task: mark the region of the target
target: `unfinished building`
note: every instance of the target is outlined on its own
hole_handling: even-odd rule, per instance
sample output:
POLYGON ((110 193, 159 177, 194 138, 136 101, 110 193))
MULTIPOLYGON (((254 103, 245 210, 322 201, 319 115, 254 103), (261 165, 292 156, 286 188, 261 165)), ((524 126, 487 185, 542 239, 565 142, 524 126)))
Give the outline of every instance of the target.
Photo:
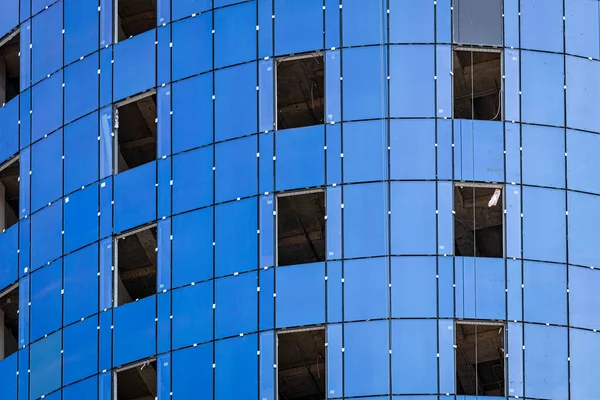
POLYGON ((20 160, 19 156, 15 156, 0 166, 0 232, 1 232, 17 223, 19 219, 19 210, 20 178, 20 160))
POLYGON ((20 91, 20 30, 17 29, 0 39, 0 107, 17 96, 20 91))
POLYGON ((157 396, 157 380, 156 359, 149 359, 117 369, 114 374, 113 398, 117 400, 155 400, 157 396))
POLYGON ((0 361, 16 352, 18 348, 18 334, 19 322, 18 318, 19 310, 19 288, 17 283, 0 293, 0 361))
POLYGON ((154 0, 115 0, 115 23, 114 25, 116 30, 115 35, 118 41, 122 41, 126 39, 156 28, 157 24, 157 10, 156 6, 157 2, 154 0))

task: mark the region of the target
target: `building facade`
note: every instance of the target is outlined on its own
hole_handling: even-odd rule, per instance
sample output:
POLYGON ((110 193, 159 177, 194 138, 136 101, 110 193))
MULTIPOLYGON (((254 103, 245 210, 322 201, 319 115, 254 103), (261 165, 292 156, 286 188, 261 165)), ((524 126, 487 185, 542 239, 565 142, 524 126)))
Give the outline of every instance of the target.
POLYGON ((594 0, 3 0, 0 9, 0 201, 0 390, 1 400, 301 399, 430 400, 504 399, 600 400, 600 296, 600 253, 595 235, 600 216, 600 115, 600 5, 594 0))

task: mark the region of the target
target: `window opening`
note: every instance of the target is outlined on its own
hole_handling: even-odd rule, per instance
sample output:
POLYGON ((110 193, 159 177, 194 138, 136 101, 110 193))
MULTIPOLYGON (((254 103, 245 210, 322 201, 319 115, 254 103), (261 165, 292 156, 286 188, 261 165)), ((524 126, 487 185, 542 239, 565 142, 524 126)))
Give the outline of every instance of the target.
POLYGON ((115 173, 122 172, 128 169, 136 167, 152 161, 156 160, 157 146, 157 119, 156 92, 153 90, 143 94, 132 97, 116 105, 115 112, 115 129, 117 140, 115 140, 116 146, 114 165, 115 173))
POLYGON ((492 120, 498 121, 502 119, 501 98, 502 89, 501 68, 501 52, 481 49, 454 49, 453 54, 454 70, 453 74, 454 98, 454 118, 459 119, 492 120))
POLYGON ((114 397, 117 400, 154 400, 157 395, 157 383, 156 360, 150 359, 139 363, 121 368, 115 372, 114 397))
POLYGON ((306 54, 282 57, 276 59, 277 99, 277 130, 317 125, 324 123, 325 94, 324 77, 324 59, 321 53, 306 54))
POLYGON ((157 290, 157 258, 156 254, 157 244, 157 229, 155 225, 123 234, 114 240, 116 258, 115 282, 114 286, 115 304, 118 306, 134 301, 154 295, 157 290))
POLYGON ((456 323, 456 368, 457 394, 462 395, 495 396, 505 396, 505 351, 504 347, 505 341, 505 330, 502 324, 468 322, 456 323))
POLYGON ((19 288, 17 283, 14 286, 4 291, 0 296, 0 321, 2 327, 0 331, 0 361, 16 352, 18 348, 18 323, 19 301, 19 288))
POLYGON ((453 0, 453 37, 454 43, 479 45, 502 46, 503 42, 503 0, 453 0))
POLYGON ((502 190, 500 186, 457 184, 454 189, 454 244, 456 256, 487 257, 503 258, 504 227, 502 190))
POLYGON ((20 32, 18 29, 0 39, 0 107, 17 96, 20 90, 20 32))
POLYGON ((116 41, 122 41, 126 39, 153 29, 157 27, 157 13, 156 0, 115 0, 117 13, 115 16, 115 33, 116 41))
POLYGON ((325 328, 279 331, 277 335, 277 375, 278 399, 285 400, 301 399, 306 400, 320 400, 325 399, 326 382, 325 357, 325 328))
POLYGON ((277 265, 282 266, 318 262, 325 260, 325 194, 323 190, 314 190, 316 191, 296 192, 282 194, 277 197, 277 265))
POLYGON ((0 231, 7 229, 18 222, 19 209, 20 179, 20 166, 19 157, 17 156, 3 164, 0 168, 0 231))

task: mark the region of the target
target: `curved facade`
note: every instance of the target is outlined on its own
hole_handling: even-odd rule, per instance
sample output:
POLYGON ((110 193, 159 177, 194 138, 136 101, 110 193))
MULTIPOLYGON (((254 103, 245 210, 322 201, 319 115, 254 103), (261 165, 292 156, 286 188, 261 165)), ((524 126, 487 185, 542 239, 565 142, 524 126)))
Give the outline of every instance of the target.
POLYGON ((600 8, 596 0, 360 0, 58 0, 4 0, 0 8, 0 101, 0 202, 0 323, 0 399, 261 399, 339 399, 346 398, 410 400, 505 398, 599 400, 600 319, 598 295, 600 254, 594 234, 600 220, 600 116, 600 8))

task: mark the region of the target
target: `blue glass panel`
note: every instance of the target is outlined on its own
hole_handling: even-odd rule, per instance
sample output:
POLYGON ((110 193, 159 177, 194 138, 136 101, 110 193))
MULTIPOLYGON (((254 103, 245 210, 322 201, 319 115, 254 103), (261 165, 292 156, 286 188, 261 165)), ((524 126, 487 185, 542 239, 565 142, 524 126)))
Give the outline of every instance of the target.
POLYGON ((455 361, 454 356, 455 352, 453 344, 454 344, 454 322, 451 320, 439 320, 438 328, 439 330, 438 338, 439 358, 439 393, 453 393, 455 390, 455 361))
POLYGON ((435 78, 436 82, 436 103, 437 110, 435 110, 437 117, 451 118, 453 109, 453 97, 452 93, 453 89, 452 63, 453 52, 451 46, 441 46, 437 45, 435 49, 436 53, 436 74, 435 78))
POLYGON ((171 102, 171 85, 164 85, 158 88, 157 95, 157 154, 159 159, 167 156, 171 154, 171 102))
POLYGON ((216 227, 216 249, 215 253, 216 275, 221 276, 233 273, 257 269, 258 255, 257 251, 258 243, 257 198, 252 198, 241 201, 218 205, 216 209, 215 223, 216 227))
POLYGON ((600 174, 600 157, 596 156, 600 150, 600 135, 593 133, 567 130, 567 152, 569 156, 567 159, 567 169, 568 187, 571 189, 600 194, 600 181, 594 178, 600 174))
POLYGON ((386 179, 388 163, 387 158, 387 138, 388 134, 387 125, 384 121, 368 121, 364 122, 355 122, 344 125, 343 134, 343 178, 345 183, 351 182, 372 181, 382 180, 386 179))
POLYGON ((340 47, 340 19, 339 0, 325 0, 325 48, 340 47))
POLYGON ((61 292, 63 288, 62 283, 62 261, 58 261, 37 271, 31 275, 31 303, 30 307, 31 329, 31 341, 35 341, 43 336, 60 328, 62 324, 62 296, 61 292))
POLYGON ((310 325, 322 323, 325 321, 325 274, 324 263, 315 263, 294 266, 280 267, 276 269, 276 293, 278 293, 276 300, 276 324, 277 328, 293 326, 310 325), (310 297, 305 296, 306 291, 310 291, 311 295, 310 297))
POLYGON ((275 272, 274 268, 269 268, 259 270, 260 290, 259 298, 260 304, 260 308, 259 312, 260 316, 259 327, 260 330, 273 329, 275 316, 275 272))
POLYGON ((523 328, 521 323, 508 323, 507 335, 508 337, 507 349, 510 356, 507 358, 508 364, 508 392, 510 396, 515 396, 523 397, 523 385, 524 381, 523 370, 523 360, 524 356, 523 341, 523 328))
POLYGON ((7 159, 14 154, 18 152, 19 148, 19 101, 11 101, 0 109, 0 160, 3 161, 7 159))
POLYGON ((216 140, 220 141, 256 132, 257 128, 257 109, 256 80, 257 76, 255 62, 220 70, 215 72, 215 93, 219 93, 216 97, 215 110, 216 140))
POLYGON ((156 57, 155 32, 152 30, 119 43, 114 46, 114 76, 113 80, 114 100, 120 100, 124 98, 144 91, 155 86, 156 82, 156 57))
POLYGON ((259 61, 259 113, 259 132, 266 132, 274 129, 274 101, 275 97, 274 88, 274 74, 273 59, 259 61))
POLYGON ((250 335, 216 342, 215 346, 216 360, 217 367, 215 371, 215 398, 222 399, 239 399, 247 397, 251 393, 256 393, 258 388, 257 335, 250 335))
POLYGON ((212 0, 171 0, 171 5, 172 19, 175 20, 183 18, 192 15, 193 13, 197 13, 211 9, 212 5, 212 0))
POLYGON ((172 291, 160 293, 157 296, 158 307, 157 312, 157 352, 160 353, 167 352, 172 348, 171 343, 172 331, 171 329, 172 301, 171 297, 172 291))
POLYGON ((0 396, 4 399, 16 399, 17 387, 17 354, 15 353, 7 357, 1 361, 0 366, 0 379, 3 383, 0 387, 0 396))
POLYGON ((64 246, 65 252, 70 252, 94 241, 98 240, 99 234, 98 213, 99 209, 98 204, 98 184, 94 184, 65 198, 64 213, 64 246))
MULTIPOLYGON (((29 314, 28 312, 19 312, 19 327, 18 331, 19 341, 19 347, 21 347, 21 353, 29 341, 29 329, 30 325, 29 314)), ((30 303, 30 275, 26 275, 20 279, 19 286, 19 303, 24 305, 30 303)))
POLYGON ((386 52, 384 46, 374 46, 376 47, 353 48, 343 50, 342 67, 344 72, 343 81, 343 110, 344 120, 350 120, 379 118, 387 115, 386 92, 387 85, 386 72, 386 52))
POLYGON ((342 181, 342 172, 341 167, 342 161, 341 152, 341 127, 340 123, 335 125, 326 125, 326 143, 327 147, 326 154, 326 184, 340 184, 342 181))
POLYGON ((215 282, 216 288, 216 327, 215 332, 216 338, 220 338, 239 335, 242 333, 255 332, 257 329, 257 300, 258 296, 257 287, 257 273, 253 272, 235 276, 219 279, 215 282))
POLYGON ((275 167, 276 173, 276 191, 318 186, 323 185, 325 177, 324 162, 324 125, 313 126, 295 129, 287 129, 276 133, 276 163, 275 167), (300 170, 297 165, 304 165, 300 170))
POLYGON ((116 175, 114 179, 114 228, 115 232, 120 232, 138 226, 155 219, 156 213, 156 163, 152 162, 116 175))
POLYGON ((401 1, 403 0, 391 0, 389 4, 390 12, 390 42, 399 43, 430 43, 434 42, 434 4, 417 0, 401 1))
POLYGON ((344 294, 344 314, 343 316, 345 321, 361 320, 384 318, 389 316, 389 293, 387 288, 389 284, 389 267, 387 258, 373 258, 369 259, 351 260, 345 261, 343 266, 344 282, 343 286, 344 294))
POLYGON ((112 107, 106 107, 100 111, 100 149, 99 153, 100 163, 100 178, 104 178, 113 174, 113 132, 112 111, 112 107))
POLYGON ((566 235, 565 196, 563 191, 530 187, 523 187, 523 215, 528 217, 523 219, 523 256, 528 259, 561 262, 565 262, 566 252, 566 235))
POLYGON ((65 78, 65 124, 97 108, 98 108, 98 92, 99 88, 98 75, 98 55, 97 53, 66 68, 64 74, 65 78))
MULTIPOLYGON (((99 370, 102 371, 110 370, 112 363, 112 347, 113 343, 112 338, 112 324, 113 310, 111 309, 101 313, 100 316, 99 345, 99 353, 100 357, 99 366, 99 370)), ((110 395, 106 396, 101 396, 101 398, 107 400, 111 399, 110 395)))
POLYGON ((31 220, 31 248, 32 254, 31 258, 32 268, 35 269, 60 257, 62 250, 62 206, 61 202, 54 202, 51 206, 47 207, 32 215, 31 220))
POLYGON ((570 392, 571 398, 596 398, 600 397, 600 389, 591 382, 597 382, 600 377, 600 371, 595 366, 597 361, 600 356, 600 333, 596 332, 585 331, 577 329, 570 329, 570 365, 571 377, 570 381, 571 385, 570 392))
POLYGON ((437 254, 442 255, 453 254, 454 246, 453 229, 454 217, 452 212, 454 192, 454 185, 450 182, 438 182, 437 195, 437 209, 436 213, 438 214, 437 223, 437 242, 438 247, 437 254))
POLYGON ((157 395, 163 398, 169 397, 171 392, 171 369, 170 362, 171 352, 166 354, 162 354, 157 357, 157 395))
POLYGON ((522 310, 523 302, 522 277, 522 262, 518 260, 507 260, 507 294, 508 320, 523 320, 523 308, 522 310))
POLYGON ((567 320, 567 285, 566 266, 561 264, 557 264, 530 262, 526 261, 524 264, 524 316, 527 321, 544 323, 559 324, 566 324, 567 320))
POLYGON ((311 0, 305 1, 291 0, 274 0, 275 29, 275 55, 297 53, 322 48, 323 44, 323 19, 322 0, 311 0))
POLYGON ((98 176, 98 114, 94 113, 70 124, 64 127, 64 193, 71 193, 79 188, 97 180, 98 176))
POLYGON ((173 153, 176 153, 210 143, 213 137, 213 102, 212 98, 213 90, 213 76, 211 72, 203 75, 172 84, 172 105, 173 109, 172 124, 172 143, 173 153))
MULTIPOLYGON (((244 3, 214 11, 214 64, 215 68, 219 68, 255 59, 256 55, 256 2, 244 2, 244 3)), ((210 42, 210 35, 206 38, 210 42)), ((210 61, 210 57, 206 58, 210 61)))
POLYGON ((4 36, 4 35, 10 31, 19 24, 19 0, 7 0, 3 5, 3 11, 0 17, 0 37, 4 36))
POLYGON ((93 314, 98 311, 98 249, 98 245, 94 244, 64 257, 64 325, 69 324, 82 318, 93 314))
POLYGON ((400 320, 392 322, 392 341, 393 345, 392 362, 392 393, 398 393, 425 394, 437 391, 438 378, 437 369, 437 335, 438 325, 435 320, 400 320))
POLYGON ((529 125, 522 125, 522 141, 523 183, 528 184, 542 186, 548 186, 564 188, 565 182, 565 156, 564 137, 565 133, 564 129, 529 125))
POLYGON ((109 44, 113 43, 113 30, 114 32, 113 23, 114 19, 113 2, 112 0, 100 0, 99 22, 100 26, 100 47, 104 47, 109 45, 109 44))
POLYGON ((512 185, 507 185, 505 190, 506 212, 505 220, 506 222, 506 251, 507 257, 521 258, 521 242, 522 238, 521 231, 521 214, 522 210, 521 205, 521 190, 520 186, 512 185))
POLYGON ((536 398, 550 398, 558 400, 568 400, 568 368, 567 351, 568 347, 567 334, 567 328, 552 326, 525 324, 525 372, 525 393, 529 396, 536 398))
POLYGON ((21 220, 29 215, 30 211, 31 195, 31 148, 29 147, 24 149, 20 152, 19 171, 20 180, 19 185, 19 219, 21 220))
MULTIPOLYGON (((157 29, 157 40, 158 44, 157 55, 157 83, 159 86, 171 81, 171 65, 172 67, 171 46, 172 41, 171 38, 171 26, 162 26, 157 29)), ((164 0, 164 2, 168 2, 170 0, 164 0)))
POLYGON ((38 84, 32 88, 32 120, 31 124, 32 134, 32 141, 36 141, 58 128, 62 125, 63 104, 62 71, 38 84), (48 99, 54 100, 49 102, 48 99))
POLYGON ((598 266, 600 263, 600 254, 598 254, 594 240, 595 222, 600 216, 600 198, 599 196, 573 192, 568 192, 569 232, 568 248, 569 250, 569 262, 575 264, 590 266, 598 266))
POLYGON ((272 0, 257 0, 258 5, 258 25, 260 28, 258 32, 258 58, 264 58, 273 55, 273 27, 274 23, 272 22, 273 6, 272 0))
POLYGON ((205 13, 194 18, 183 20, 172 24, 173 45, 172 50, 172 80, 178 80, 193 75, 201 73, 212 69, 212 13, 205 13))
POLYGON ((454 156, 454 169, 455 179, 497 182, 504 181, 504 140, 503 123, 498 121, 464 120, 454 120, 454 139, 455 143, 454 156))
POLYGON ((252 195, 257 192, 258 185, 257 166, 258 162, 257 153, 257 137, 248 137, 241 139, 227 142, 216 145, 216 192, 215 190, 216 203, 252 195))
POLYGON ((3 232, 0 236, 0 254, 4 255, 0 259, 0 291, 18 279, 19 263, 18 265, 19 249, 19 226, 16 224, 9 229, 3 232))
POLYGON ((30 366, 30 397, 36 399, 57 389, 61 386, 61 372, 62 368, 61 343, 62 333, 58 332, 31 345, 30 366))
POLYGON ((438 270, 439 280, 438 289, 439 305, 438 312, 440 317, 449 318, 453 318, 455 314, 454 307, 454 258, 450 257, 438 257, 438 270))
POLYGON ((338 397, 342 396, 343 392, 343 337, 342 324, 336 325, 328 325, 327 330, 327 354, 326 358, 327 384, 329 398, 338 397))
MULTIPOLYGON (((508 121, 519 121, 521 118, 521 93, 523 96, 523 106, 530 105, 531 100, 536 94, 535 92, 531 93, 520 92, 521 88, 521 67, 519 50, 511 50, 505 49, 504 76, 504 93, 505 98, 504 103, 504 119, 508 121)), ((552 117, 542 118, 545 116, 539 116, 541 110, 529 109, 527 113, 528 117, 533 120, 538 118, 547 119, 557 119, 552 117)), ((523 87, 528 86, 533 91, 540 88, 532 87, 536 77, 532 77, 532 82, 526 81, 523 75, 523 87)), ((564 110, 561 108, 558 118, 563 118, 564 110)), ((562 101, 562 87, 561 89, 561 99, 553 99, 555 103, 562 101)), ((529 107, 536 107, 534 105, 529 107)))
POLYGON ((64 328, 63 385, 66 385, 96 373, 98 366, 98 320, 97 316, 64 328))
POLYGON ((275 164, 274 155, 275 148, 274 147, 274 141, 275 133, 271 131, 268 133, 261 133, 259 136, 259 151, 260 155, 259 164, 259 193, 269 193, 274 191, 275 180, 274 169, 275 164))
MULTIPOLYGON (((435 95, 434 48, 433 46, 391 46, 390 51, 390 66, 391 72, 390 87, 390 115, 396 117, 431 117, 435 115, 435 105, 434 101, 435 95), (419 62, 406 62, 406 59, 419 60, 419 62)), ((441 76, 446 71, 440 71, 441 76)), ((449 115, 449 109, 446 114, 449 115)))
POLYGON ((98 377, 95 376, 85 380, 69 386, 63 389, 63 400, 79 400, 84 398, 90 400, 98 400, 98 377))
POLYGON ((114 323, 113 336, 113 366, 119 366, 143 358, 156 353, 156 296, 151 296, 138 301, 134 302, 115 308, 113 318, 114 323))
POLYGON ((267 195, 260 198, 260 263, 259 268, 274 266, 274 250, 275 220, 273 212, 275 211, 274 196, 272 195, 267 195))
POLYGON ((112 206, 113 196, 113 192, 112 177, 107 179, 106 179, 100 183, 100 238, 106 237, 112 234, 113 211, 112 206))
POLYGON ((546 1, 541 3, 535 0, 521 0, 520 5, 520 17, 521 27, 520 42, 522 48, 540 50, 559 52, 563 52, 563 2, 554 0, 546 1))
POLYGON ((171 181, 172 183, 172 162, 171 157, 167 159, 160 159, 157 161, 158 173, 158 192, 157 196, 158 208, 158 218, 165 218, 171 214, 172 188, 171 181))
POLYGON ((505 319, 505 271, 503 259, 462 257, 456 257, 455 274, 456 290, 455 288, 456 317, 461 318, 494 319, 505 319))
POLYGON ((516 183, 521 183, 521 143, 520 125, 516 124, 506 123, 505 128, 506 167, 505 173, 507 182, 516 183))
POLYGON ((354 377, 361 377, 361 379, 344 379, 344 396, 359 396, 389 393, 389 381, 390 377, 389 364, 389 326, 387 321, 375 321, 358 323, 346 324, 344 330, 344 375, 354 377))
POLYGON ((32 173, 31 177, 32 191, 32 211, 36 211, 50 202, 60 198, 62 194, 63 150, 63 144, 62 131, 59 131, 32 145, 32 173))
MULTIPOLYGON (((29 400, 29 374, 22 373, 18 377, 18 400, 29 400)), ((19 366, 22 370, 29 370, 29 348, 27 347, 18 352, 18 356, 19 366)))
POLYGON ((34 83, 37 82, 61 68, 63 64, 63 2, 59 1, 52 6, 32 19, 32 42, 36 45, 32 47, 32 79, 34 83))
POLYGON ((504 43, 506 47, 519 47, 519 0, 504 0, 504 43))
POLYGON ((327 322, 329 323, 342 321, 342 262, 328 262, 327 267, 327 322))
POLYGON ((564 75, 563 56, 549 53, 523 51, 521 56, 522 112, 522 120, 526 122, 559 126, 564 125, 564 75), (544 107, 538 106, 543 101, 544 107))
POLYGON ((600 314, 596 312, 600 304, 600 299, 596 294, 598 286, 600 283, 600 274, 595 270, 585 268, 569 266, 569 310, 570 324, 573 326, 591 329, 600 329, 600 314))
POLYGON ((326 241, 327 259, 338 259, 342 258, 342 196, 342 191, 341 187, 326 187, 326 208, 327 212, 326 229, 326 241))
POLYGON ((100 299, 99 310, 105 310, 108 308, 112 307, 113 298, 112 293, 113 275, 112 277, 113 255, 113 237, 102 240, 100 243, 99 254, 99 261, 100 283, 99 281, 100 299))
POLYGON ((31 4, 32 13, 35 14, 47 7, 49 6, 54 2, 51 0, 31 0, 30 4, 31 4))
POLYGON ((273 366, 275 363, 275 335, 271 332, 264 332, 260 334, 260 398, 263 400, 275 400, 275 386, 273 370, 273 366))
POLYGON ((365 2, 361 0, 344 0, 342 12, 342 42, 344 46, 356 46, 360 45, 381 43, 385 41, 387 32, 386 23, 387 18, 385 13, 386 3, 384 0, 380 0, 365 2))
POLYGON ((174 217, 172 221, 173 238, 172 247, 172 283, 173 287, 177 287, 194 282, 202 281, 213 277, 213 212, 212 208, 208 208, 174 217))
POLYGON ((326 122, 337 122, 341 120, 341 68, 341 57, 340 50, 334 51, 327 51, 325 61, 325 91, 327 95, 325 97, 325 104, 326 122))
POLYGON ((177 351, 172 353, 172 382, 173 400, 184 400, 198 396, 201 398, 211 398, 213 394, 213 344, 208 344, 177 351))
POLYGON ((598 4, 592 0, 565 0, 566 21, 565 23, 566 53, 584 56, 585 57, 592 57, 596 59, 600 58, 600 38, 599 13, 598 4))
POLYGON ((171 235, 172 235, 171 228, 171 219, 160 219, 157 224, 157 279, 158 291, 159 293, 171 288, 171 244, 172 240, 171 235))
POLYGON ((434 182, 393 182, 391 186, 391 218, 392 230, 391 234, 393 254, 436 254, 436 188, 434 182), (407 226, 412 226, 411 235, 405 235, 407 226))
POLYGON ((407 318, 413 318, 436 317, 437 312, 436 277, 436 257, 392 257, 391 281, 392 317, 407 318))
POLYGON ((31 122, 32 118, 30 113, 31 107, 31 90, 27 90, 22 92, 19 96, 19 119, 20 123, 19 138, 19 145, 22 150, 31 143, 31 122))
POLYGON ((350 258, 386 254, 388 249, 387 238, 387 190, 386 185, 379 183, 352 185, 344 187, 344 210, 343 214, 344 222, 344 258, 350 258))
POLYGON ((600 130, 600 119, 595 118, 595 109, 593 105, 600 102, 600 88, 596 84, 597 78, 600 74, 600 63, 596 62, 591 62, 587 59, 568 56, 566 58, 566 82, 567 86, 566 97, 567 121, 568 126, 577 129, 583 129, 596 132, 600 130))
POLYGON ((437 175, 438 179, 453 179, 453 137, 452 120, 438 120, 437 127, 437 144, 438 148, 437 153, 437 175))
POLYGON ((174 156, 172 161, 173 165, 173 185, 172 189, 173 213, 180 213, 193 209, 206 206, 213 203, 213 147, 209 146, 174 156))
POLYGON ((81 57, 89 54, 98 48, 99 24, 99 16, 97 2, 91 2, 83 0, 65 0, 64 11, 64 27, 65 63, 70 63, 81 57))
POLYGON ((172 346, 174 349, 183 347, 198 343, 210 341, 212 339, 213 325, 213 283, 210 281, 178 289, 172 292, 172 306, 173 310, 172 333, 172 346), (191 303, 195 306, 190 307, 191 303))
POLYGON ((100 106, 104 106, 112 102, 113 92, 112 93, 113 69, 113 49, 111 46, 110 48, 102 49, 100 52, 100 68, 101 72, 100 77, 100 106))

